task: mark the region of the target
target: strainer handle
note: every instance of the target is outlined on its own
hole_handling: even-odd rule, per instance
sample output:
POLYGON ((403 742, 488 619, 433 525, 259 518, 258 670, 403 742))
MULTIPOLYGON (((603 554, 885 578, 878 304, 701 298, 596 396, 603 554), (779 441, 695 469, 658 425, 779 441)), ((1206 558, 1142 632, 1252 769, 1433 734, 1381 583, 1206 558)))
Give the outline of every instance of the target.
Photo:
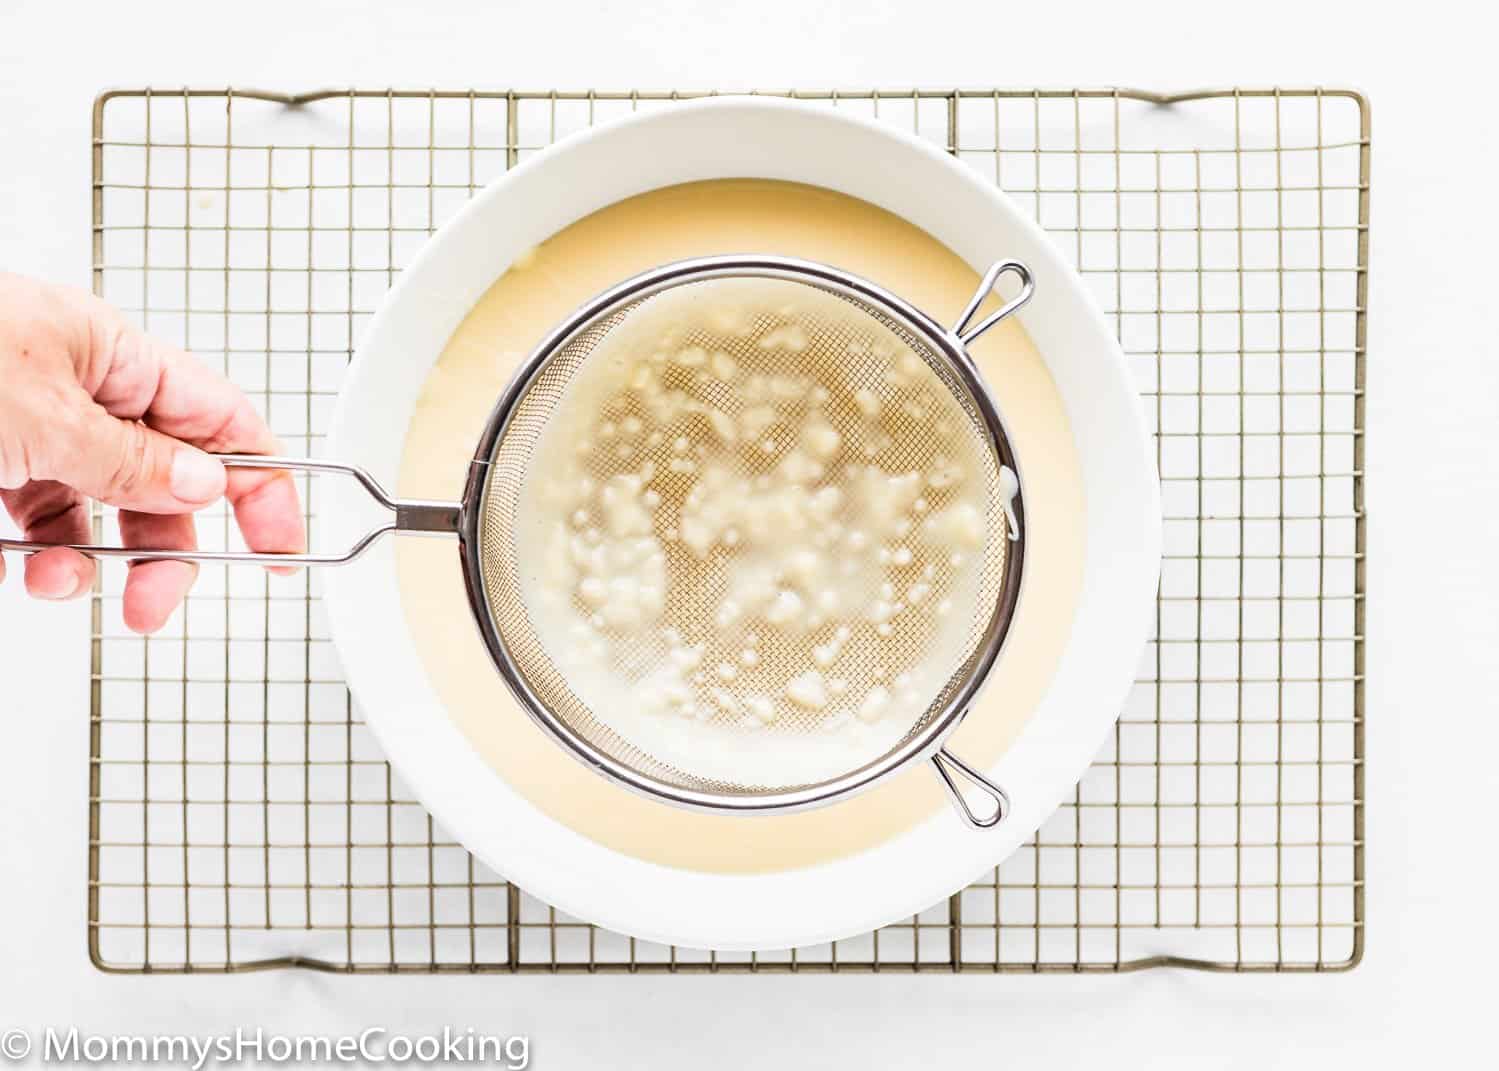
POLYGON ((330 461, 269 456, 221 454, 216 456, 228 468, 252 468, 352 475, 377 503, 394 513, 393 521, 370 529, 346 550, 332 553, 283 553, 134 548, 130 547, 0 540, 0 551, 31 553, 62 546, 96 558, 121 558, 137 561, 168 560, 276 565, 333 566, 345 564, 359 558, 380 536, 393 531, 457 535, 462 511, 458 504, 393 498, 367 471, 358 466, 330 461))
POLYGON ((931 760, 942 780, 960 816, 971 826, 978 829, 987 829, 998 825, 1008 814, 1010 807, 1009 798, 1003 790, 981 773, 944 747, 933 754, 931 760), (978 813, 974 811, 958 782, 959 778, 966 780, 993 801, 992 812, 978 813))
POLYGON ((1035 290, 1034 282, 1029 270, 1023 263, 1013 260, 1004 260, 995 263, 988 269, 952 331, 963 344, 969 344, 1018 310, 1030 300, 1035 290), (984 301, 994 290, 1001 278, 1007 274, 1018 276, 1021 286, 1019 293, 996 311, 974 326, 969 326, 984 301))

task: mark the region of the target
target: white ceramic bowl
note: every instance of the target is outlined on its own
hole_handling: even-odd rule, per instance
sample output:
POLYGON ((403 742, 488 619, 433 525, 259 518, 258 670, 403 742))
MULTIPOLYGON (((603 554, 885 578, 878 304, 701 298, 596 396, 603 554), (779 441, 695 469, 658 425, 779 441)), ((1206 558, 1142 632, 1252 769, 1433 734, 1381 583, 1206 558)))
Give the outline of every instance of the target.
MULTIPOLYGON (((389 760, 442 826, 495 870, 568 914, 646 939, 718 949, 776 948, 829 940, 873 929, 946 898, 1011 853, 1043 823, 1085 771, 1121 707, 1147 634, 1158 575, 1161 533, 1158 485, 1139 406, 1116 341, 1081 282, 1041 231, 990 184, 932 146, 876 123, 783 100, 722 97, 637 116, 572 136, 518 167, 486 189, 435 235, 391 291, 363 339, 340 397, 327 456, 364 465, 390 487, 398 475, 405 429, 428 370, 465 314, 519 253, 594 210, 653 188, 712 178, 757 177, 821 185, 871 202, 916 223, 980 271, 999 256, 1027 262, 1037 281, 1036 296, 1020 316, 1055 380, 1070 421, 1085 484, 1085 571, 1075 621, 1050 689, 1011 747, 985 773, 1007 788, 1012 814, 995 830, 975 833, 946 810, 863 853, 806 868, 754 874, 699 873, 648 863, 607 848, 554 821, 505 784, 450 722, 423 669, 402 610, 390 540, 354 565, 326 573, 325 605, 349 686, 389 760)), ((360 530, 369 508, 356 489, 327 480, 324 536, 334 545, 360 530)))

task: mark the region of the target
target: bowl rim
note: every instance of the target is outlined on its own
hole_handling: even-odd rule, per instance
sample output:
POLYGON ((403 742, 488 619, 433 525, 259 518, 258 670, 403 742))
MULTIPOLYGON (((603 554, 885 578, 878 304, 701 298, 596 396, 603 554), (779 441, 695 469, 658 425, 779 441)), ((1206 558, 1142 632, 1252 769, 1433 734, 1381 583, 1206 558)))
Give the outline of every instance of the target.
MULTIPOLYGON (((930 184, 943 181, 977 201, 1026 248, 990 251, 1021 259, 1058 291, 1019 314, 1030 327, 1053 299, 1067 307, 1068 330, 1086 339, 1089 380, 1122 439, 1108 444, 1133 497, 1106 512, 1085 492, 1084 576, 1071 633, 1045 695, 1013 741, 984 772, 1006 786, 1024 786, 1001 830, 971 833, 944 810, 865 852, 791 870, 742 873, 696 872, 644 861, 598 844, 549 817, 501 780, 445 715, 416 710, 423 688, 437 702, 421 667, 417 680, 396 680, 373 635, 358 589, 372 582, 387 584, 400 612, 393 554, 387 544, 350 569, 331 571, 325 578, 325 605, 335 649, 372 732, 392 764, 445 829, 482 860, 549 904, 612 930, 679 946, 740 950, 778 948, 827 941, 874 929, 950 896, 1010 853, 1045 820, 1085 772, 1134 679, 1134 661, 1148 636, 1162 545, 1159 488, 1144 420, 1117 341, 1087 289, 1039 226, 1014 207, 1003 192, 939 148, 880 122, 785 99, 725 96, 683 102, 575 132, 516 166, 480 192, 433 235, 386 295, 360 342, 336 404, 326 448, 330 455, 358 462, 373 440, 367 405, 390 361, 426 347, 418 386, 456 325, 510 261, 443 291, 444 317, 414 311, 434 299, 438 277, 472 245, 476 228, 524 187, 568 163, 678 135, 696 124, 772 124, 791 137, 809 125, 896 156, 907 171, 928 168, 930 184), (1115 536, 1104 552, 1093 535, 1100 522, 1115 536), (879 891, 861 902, 843 896, 851 887, 879 891)), ((643 190, 632 190, 569 214, 566 223, 643 190)), ((697 177, 782 177, 780 173, 710 172, 697 177)), ((1085 432, 1058 381, 1076 440, 1085 432)), ((694 181, 691 176, 670 178, 646 189, 694 181)), ((1037 344, 1055 379, 1054 356, 1037 344)))

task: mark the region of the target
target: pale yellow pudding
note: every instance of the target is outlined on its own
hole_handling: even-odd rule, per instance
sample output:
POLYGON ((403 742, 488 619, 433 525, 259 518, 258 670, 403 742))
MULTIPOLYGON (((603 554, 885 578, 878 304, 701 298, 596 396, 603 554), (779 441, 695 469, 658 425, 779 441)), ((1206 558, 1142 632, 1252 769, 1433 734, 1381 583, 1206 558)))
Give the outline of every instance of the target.
MULTIPOLYGON (((718 253, 769 252, 827 262, 883 285, 942 321, 954 319, 978 281, 974 272, 926 233, 869 204, 827 190, 756 180, 726 180, 673 187, 612 205, 553 236, 496 282, 454 334, 427 380, 408 431, 399 491, 413 497, 456 498, 478 434, 498 392, 537 339, 584 300, 633 274, 672 260, 718 253)), ((630 794, 585 769, 534 726, 495 675, 470 618, 454 547, 436 542, 405 540, 396 548, 402 595, 424 665, 454 721, 501 776, 547 814, 611 848, 649 860, 699 870, 763 870, 805 865, 877 844, 947 805, 925 764, 855 799, 802 814, 732 818, 688 812, 630 794)), ((972 347, 1005 415, 1024 472, 1028 543, 1024 602, 1004 655, 951 747, 981 767, 991 762, 1014 736, 1044 692, 1066 638, 1076 602, 1082 562, 1081 495, 1071 438, 1054 385, 1024 331, 1012 320, 972 347)), ((819 666, 767 685, 765 705, 734 711, 745 722, 824 707, 842 695, 862 725, 881 724, 897 690, 875 679, 843 650, 855 628, 877 627, 869 607, 843 608, 831 592, 825 614, 817 611, 815 586, 758 591, 749 570, 744 602, 760 598, 750 612, 757 628, 818 629, 819 666)), ((870 567, 890 571, 891 606, 922 598, 922 568, 939 564, 914 561, 915 555, 964 538, 960 494, 925 542, 882 530, 868 549, 870 567)), ((595 595, 621 619, 596 623, 599 634, 655 625, 648 571, 619 588, 631 598, 603 598, 613 578, 575 575, 567 574, 573 605, 595 595)), ((734 510, 715 508, 710 486, 688 513, 697 536, 716 542, 755 539, 734 510)), ((735 625, 735 657, 716 655, 700 672, 703 695, 712 703, 712 674, 753 669, 755 628, 735 625)), ((809 415, 795 436, 803 463, 837 466, 840 446, 809 415)), ((848 459, 849 492, 867 478, 871 510, 906 476, 848 459)), ((961 452, 943 454, 956 476, 930 464, 920 480, 962 479, 961 452)), ((571 502, 567 517, 583 512, 577 534, 608 529, 571 502)), ((794 467, 776 470, 793 490, 801 477, 794 467)), ((538 533, 556 521, 537 503, 538 533)), ((681 450, 682 466, 702 459, 690 446, 681 450)), ((902 504, 903 512, 922 495, 914 483, 902 504)))

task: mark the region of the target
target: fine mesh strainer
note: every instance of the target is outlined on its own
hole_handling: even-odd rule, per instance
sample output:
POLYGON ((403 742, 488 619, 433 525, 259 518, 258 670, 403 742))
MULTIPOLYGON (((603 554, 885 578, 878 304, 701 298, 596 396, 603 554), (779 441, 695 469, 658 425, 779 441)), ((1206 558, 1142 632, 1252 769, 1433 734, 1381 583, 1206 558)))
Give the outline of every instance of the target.
MULTIPOLYGON (((271 457, 225 456, 225 465, 350 474, 394 517, 341 553, 298 555, 76 547, 93 555, 316 565, 348 563, 387 531, 457 534, 471 610, 497 670, 534 719, 577 757, 615 782, 673 804, 718 813, 777 813, 839 801, 922 758, 931 759, 963 819, 977 828, 996 826, 1009 810, 1003 790, 943 747, 994 665, 1019 599, 1025 546, 1020 473, 1001 416, 965 346, 1025 304, 1034 288, 1027 268, 1012 260, 994 264, 950 331, 890 292, 826 265, 770 256, 727 256, 677 262, 631 279, 583 306, 539 344, 500 397, 479 440, 460 504, 398 500, 357 466, 271 457), (1018 295, 975 324, 981 304, 1008 273, 1020 280, 1018 295), (975 810, 958 779, 989 799, 975 810)), ((7 542, 0 549, 39 550, 45 545, 7 542)))

